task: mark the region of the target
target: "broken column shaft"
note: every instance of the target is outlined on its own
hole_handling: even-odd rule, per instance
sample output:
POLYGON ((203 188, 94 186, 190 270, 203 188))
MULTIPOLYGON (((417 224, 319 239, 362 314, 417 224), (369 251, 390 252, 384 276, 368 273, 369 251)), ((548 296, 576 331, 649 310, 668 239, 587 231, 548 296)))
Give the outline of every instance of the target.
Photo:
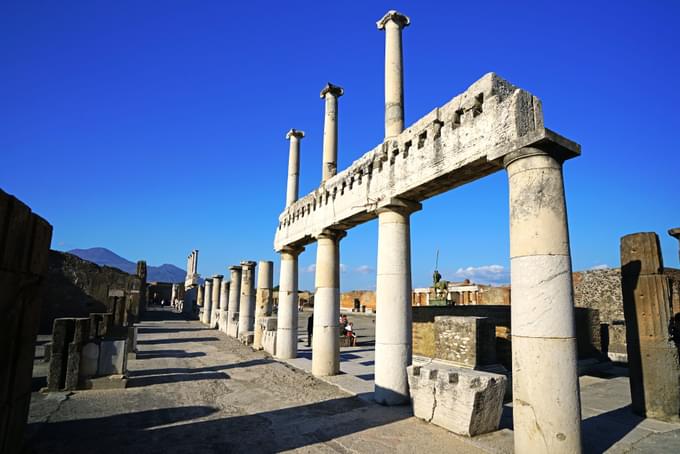
POLYGON ((209 324, 211 328, 215 328, 218 324, 219 320, 219 314, 221 302, 220 303, 221 290, 221 286, 223 275, 214 275, 212 278, 212 307, 209 324))
POLYGON ((235 327, 232 331, 231 326, 235 317, 239 310, 241 287, 241 274, 242 270, 241 266, 230 266, 230 277, 231 277, 229 293, 228 311, 227 318, 228 334, 233 337, 237 337, 238 331, 238 323, 235 324, 235 327))
POLYGON ((256 296, 255 327, 253 345, 255 349, 262 349, 262 338, 263 332, 262 327, 259 322, 260 319, 271 315, 272 309, 273 268, 273 262, 269 261, 259 261, 258 272, 256 296))
POLYGON ((243 334, 254 331, 255 296, 254 285, 254 270, 257 263, 253 261, 241 261, 242 270, 241 277, 241 291, 239 309, 239 337, 243 334))

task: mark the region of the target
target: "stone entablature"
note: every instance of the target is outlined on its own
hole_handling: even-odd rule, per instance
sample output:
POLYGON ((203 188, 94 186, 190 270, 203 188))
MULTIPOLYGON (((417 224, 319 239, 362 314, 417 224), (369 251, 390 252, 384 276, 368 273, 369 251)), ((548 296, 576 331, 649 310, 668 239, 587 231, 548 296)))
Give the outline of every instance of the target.
POLYGON ((541 101, 526 91, 518 88, 491 72, 443 106, 435 109, 395 137, 390 138, 359 158, 348 168, 325 181, 317 189, 289 205, 280 216, 274 244, 277 252, 286 246, 301 246, 315 241, 314 236, 325 229, 343 230, 377 217, 376 209, 396 198, 420 201, 503 169, 503 157, 516 150, 529 146, 543 149, 564 160, 580 154, 580 146, 544 127, 541 101))

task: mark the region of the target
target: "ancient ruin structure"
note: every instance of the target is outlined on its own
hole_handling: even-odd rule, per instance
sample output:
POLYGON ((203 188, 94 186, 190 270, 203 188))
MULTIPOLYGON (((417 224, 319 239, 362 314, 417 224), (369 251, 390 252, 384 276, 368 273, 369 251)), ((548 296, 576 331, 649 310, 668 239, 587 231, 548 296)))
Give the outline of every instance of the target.
MULTIPOLYGON (((290 151, 287 204, 280 216, 273 247, 281 254, 280 296, 276 348, 278 358, 295 357, 297 340, 297 257, 306 244, 317 241, 317 286, 313 352, 313 372, 318 375, 337 373, 338 346, 325 333, 337 328, 336 308, 339 271, 339 240, 354 226, 378 217, 377 307, 375 365, 375 401, 389 405, 409 402, 409 392, 406 369, 411 362, 411 322, 410 215, 421 209, 421 201, 505 168, 509 182, 513 341, 514 438, 516 452, 580 452, 580 406, 578 388, 570 252, 561 163, 580 154, 580 146, 544 127, 541 103, 538 98, 490 72, 453 99, 404 129, 404 116, 401 36, 410 19, 392 10, 378 22, 378 28, 385 31, 385 141, 356 160, 350 167, 323 180, 318 188, 298 200, 299 139, 304 135, 295 130, 289 131, 290 151)), ((332 135, 337 123, 327 114, 324 134, 332 135)), ((335 152, 324 153, 324 169, 333 168, 335 152)), ((324 140, 324 147, 333 147, 333 140, 324 140)))
POLYGON ((220 311, 222 283, 223 275, 214 275, 212 278, 212 310, 211 310, 209 326, 212 328, 217 328, 219 321, 219 315, 220 311))
POLYGON ((258 273, 255 306, 255 320, 254 331, 253 348, 258 349, 263 349, 262 340, 263 334, 268 325, 262 325, 261 321, 265 318, 270 317, 272 313, 273 291, 273 262, 269 261, 260 261, 258 267, 258 273))
POLYGON ((182 312, 189 314, 194 314, 198 300, 199 275, 197 271, 198 250, 192 250, 191 254, 187 258, 187 272, 184 285, 184 298, 182 308, 182 312))
POLYGON ((646 417, 676 422, 680 420, 680 370, 679 347, 676 339, 678 327, 672 308, 669 277, 665 274, 658 236, 654 233, 637 233, 621 237, 621 281, 625 318, 631 394, 633 411, 646 417))
POLYGON ((52 226, 41 217, 31 212, 30 208, 14 197, 0 190, 0 283, 0 366, 0 440, 0 452, 11 454, 23 452, 24 431, 28 415, 31 392, 31 378, 36 337, 38 331, 42 301, 42 288, 44 283, 52 234, 52 226))
POLYGON ((239 317, 239 307, 241 291, 241 276, 242 270, 241 266, 230 266, 230 279, 231 277, 228 304, 227 327, 227 334, 232 337, 238 337, 239 317))
POLYGON ((239 311, 238 338, 248 345, 252 344, 254 335, 255 311, 255 300, 254 273, 256 262, 252 261, 241 261, 241 282, 239 306, 239 311))
POLYGON ((227 318, 228 312, 227 308, 229 296, 230 282, 225 279, 223 279, 221 283, 220 296, 220 307, 218 313, 218 329, 226 334, 227 331, 227 318))

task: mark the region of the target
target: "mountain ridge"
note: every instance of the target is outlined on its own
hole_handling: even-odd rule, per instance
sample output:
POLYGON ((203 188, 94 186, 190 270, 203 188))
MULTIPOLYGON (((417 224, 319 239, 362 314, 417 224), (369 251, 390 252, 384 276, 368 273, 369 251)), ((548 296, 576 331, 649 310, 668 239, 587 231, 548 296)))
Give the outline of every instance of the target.
MULTIPOLYGON (((73 249, 65 252, 75 255, 80 258, 97 264, 101 266, 110 266, 121 270, 130 274, 136 274, 136 263, 122 257, 110 250, 102 247, 94 247, 85 249, 73 249)), ((147 281, 152 282, 174 282, 172 283, 184 282, 186 273, 185 271, 172 264, 163 264, 159 266, 151 266, 147 265, 147 281)))

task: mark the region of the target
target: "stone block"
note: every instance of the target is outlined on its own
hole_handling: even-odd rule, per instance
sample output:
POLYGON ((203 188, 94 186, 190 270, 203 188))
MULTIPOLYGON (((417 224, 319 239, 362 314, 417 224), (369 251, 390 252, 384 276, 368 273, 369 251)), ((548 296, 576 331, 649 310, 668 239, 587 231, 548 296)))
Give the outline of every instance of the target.
POLYGON ((277 329, 277 317, 263 317, 258 319, 258 322, 264 331, 276 331, 277 329))
POLYGON ((238 333, 238 340, 245 345, 252 345, 254 340, 254 331, 244 331, 246 332, 238 333))
POLYGON ((44 345, 43 350, 43 362, 48 363, 49 363, 51 356, 51 351, 52 349, 51 342, 49 342, 44 345))
POLYGON ((238 312, 229 314, 229 319, 227 323, 227 334, 232 337, 237 338, 239 326, 239 322, 238 318, 239 316, 238 312))
POLYGON ((122 389, 126 388, 128 379, 123 375, 107 375, 107 376, 88 378, 83 381, 83 389, 99 390, 122 389))
POLYGON ((100 348, 97 375, 125 375, 126 371, 127 361, 126 340, 103 340, 100 344, 100 348))
POLYGON ((75 390, 78 388, 80 367, 81 363, 81 359, 82 343, 72 342, 68 347, 68 356, 66 372, 64 384, 64 390, 75 390))
POLYGON ((276 342, 277 330, 271 331, 264 331, 262 339, 262 346, 264 350, 271 355, 274 356, 276 355, 276 342))
POLYGON ((435 358, 450 361, 462 367, 475 368, 482 366, 496 363, 496 337, 495 326, 487 317, 463 316, 436 316, 434 325, 435 331, 435 358))
POLYGON ((459 435, 473 436, 498 430, 506 385, 506 376, 458 367, 434 360, 424 365, 412 365, 407 368, 407 373, 413 405, 413 410, 416 417, 432 423, 459 435))
POLYGON ((79 373, 82 381, 85 378, 94 376, 97 374, 99 361, 99 343, 91 342, 84 345, 81 352, 80 367, 79 373))

